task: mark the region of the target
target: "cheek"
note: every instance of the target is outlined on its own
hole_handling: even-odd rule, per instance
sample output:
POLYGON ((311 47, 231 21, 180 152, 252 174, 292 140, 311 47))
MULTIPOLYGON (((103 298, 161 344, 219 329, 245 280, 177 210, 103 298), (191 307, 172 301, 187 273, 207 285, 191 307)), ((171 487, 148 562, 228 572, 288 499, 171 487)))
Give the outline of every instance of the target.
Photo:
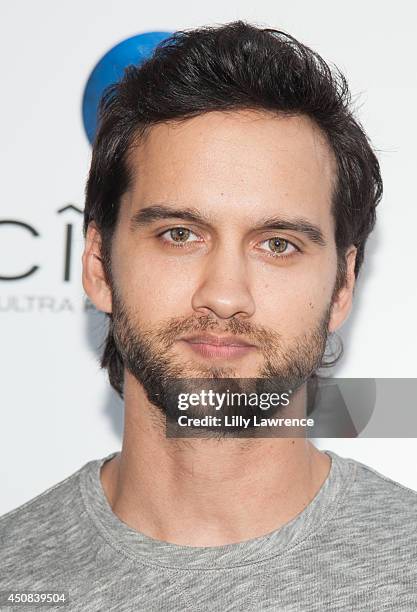
POLYGON ((256 317, 259 323, 277 330, 282 330, 282 333, 294 333, 314 327, 328 309, 331 300, 336 271, 336 260, 328 259, 327 261, 315 262, 315 265, 295 266, 273 270, 264 270, 262 274, 258 274, 254 287, 254 296, 257 306, 257 313, 256 317))
POLYGON ((191 295, 194 284, 193 275, 184 272, 184 266, 179 262, 167 262, 161 263, 161 259, 150 254, 138 253, 128 259, 124 253, 120 251, 119 255, 114 257, 115 273, 117 284, 130 311, 135 312, 137 316, 145 325, 168 318, 189 315, 191 295), (129 261, 129 265, 119 263, 129 261))

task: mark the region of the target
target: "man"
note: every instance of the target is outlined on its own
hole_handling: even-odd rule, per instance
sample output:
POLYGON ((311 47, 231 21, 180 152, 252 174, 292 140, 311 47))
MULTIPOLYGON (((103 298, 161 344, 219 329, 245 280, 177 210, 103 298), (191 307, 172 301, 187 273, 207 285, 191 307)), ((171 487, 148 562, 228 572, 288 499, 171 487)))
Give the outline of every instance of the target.
POLYGON ((94 306, 109 315, 109 332, 102 360, 114 388, 125 400, 125 424, 122 451, 88 463, 70 477, 4 517, 1 522, 1 590, 67 592, 69 610, 193 610, 372 611, 417 609, 417 494, 356 461, 316 449, 305 436, 241 437, 226 434, 186 439, 166 436, 167 398, 174 380, 270 379, 295 392, 294 407, 305 414, 307 383, 322 363, 327 337, 342 325, 349 313, 355 283, 382 190, 378 163, 362 129, 349 110, 349 92, 342 74, 332 72, 320 57, 288 35, 239 22, 175 34, 142 67, 130 67, 122 80, 104 96, 87 188, 82 283, 94 306))

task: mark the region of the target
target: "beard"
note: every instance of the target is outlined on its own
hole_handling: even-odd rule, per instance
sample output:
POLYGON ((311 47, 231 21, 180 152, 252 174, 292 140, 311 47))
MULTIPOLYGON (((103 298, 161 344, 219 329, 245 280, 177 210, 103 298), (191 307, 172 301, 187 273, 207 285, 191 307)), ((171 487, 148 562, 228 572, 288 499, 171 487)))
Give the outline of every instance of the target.
MULTIPOLYGON (((226 389, 235 393, 284 393, 289 391, 293 393, 303 385, 319 367, 326 347, 331 309, 330 303, 314 327, 288 340, 277 332, 241 319, 230 319, 221 330, 215 315, 193 316, 186 318, 173 318, 153 329, 142 329, 113 286, 112 296, 113 309, 109 331, 125 367, 143 388, 151 405, 158 409, 159 421, 164 417, 167 425, 175 425, 179 432, 178 419, 178 398, 180 393, 195 393, 207 386, 215 392, 225 393, 226 389), (246 339, 256 345, 263 356, 263 363, 253 378, 237 378, 235 368, 228 366, 217 367, 212 365, 204 366, 197 361, 176 355, 172 348, 180 336, 192 333, 197 334, 208 330, 220 334, 244 335, 246 339)), ((239 408, 238 414, 244 417, 262 417, 275 415, 283 409, 278 406, 269 407, 267 416, 264 409, 254 405, 239 408)), ((186 415, 191 418, 201 418, 208 415, 219 415, 213 407, 189 406, 186 415)), ((235 435, 241 433, 242 425, 229 428, 213 428, 209 426, 203 429, 224 436, 228 434, 235 435)), ((236 406, 222 409, 222 416, 237 414, 236 406)), ((171 437, 189 437, 173 433, 171 428, 171 437)))

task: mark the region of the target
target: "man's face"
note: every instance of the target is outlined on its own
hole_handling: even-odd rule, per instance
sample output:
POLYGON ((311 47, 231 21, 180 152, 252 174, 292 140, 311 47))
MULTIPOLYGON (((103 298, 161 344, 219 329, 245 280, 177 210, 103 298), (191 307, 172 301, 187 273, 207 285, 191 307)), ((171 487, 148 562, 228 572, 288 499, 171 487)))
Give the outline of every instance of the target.
POLYGON ((305 117, 277 117, 270 114, 246 111, 229 113, 213 112, 181 122, 154 126, 130 155, 129 161, 134 173, 133 187, 122 199, 118 221, 112 244, 112 308, 116 341, 130 371, 145 387, 158 384, 155 377, 213 377, 224 376, 244 378, 278 376, 287 384, 300 384, 320 364, 328 331, 332 326, 332 296, 336 281, 337 263, 334 222, 331 209, 335 164, 331 151, 320 131, 305 117), (230 336, 253 345, 244 347, 213 347, 192 336, 207 335, 220 337, 230 336))

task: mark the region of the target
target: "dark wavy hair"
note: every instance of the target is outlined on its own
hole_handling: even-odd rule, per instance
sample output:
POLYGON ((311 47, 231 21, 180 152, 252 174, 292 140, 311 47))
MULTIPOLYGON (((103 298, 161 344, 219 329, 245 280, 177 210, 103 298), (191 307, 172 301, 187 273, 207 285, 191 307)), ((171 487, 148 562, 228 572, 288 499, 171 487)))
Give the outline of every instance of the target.
MULTIPOLYGON (((250 109, 290 115, 306 115, 318 126, 327 138, 335 157, 337 172, 332 211, 335 219, 335 238, 339 264, 335 289, 342 287, 345 276, 345 251, 352 244, 357 248, 355 272, 357 277, 363 261, 366 241, 376 222, 375 208, 383 194, 379 164, 362 126, 354 116, 351 106, 351 96, 346 79, 336 67, 331 68, 318 54, 287 33, 270 28, 262 28, 240 21, 223 25, 176 32, 157 46, 152 56, 142 64, 128 66, 121 80, 107 88, 100 102, 98 129, 94 140, 91 166, 87 183, 84 216, 84 237, 90 222, 94 221, 101 233, 103 265, 107 280, 111 286, 111 241, 117 221, 121 196, 130 188, 133 177, 127 158, 132 146, 154 125, 172 120, 182 120, 209 112, 250 109)), ((107 368, 111 385, 123 397, 123 362, 114 342, 112 331, 112 314, 100 366, 107 368)))

